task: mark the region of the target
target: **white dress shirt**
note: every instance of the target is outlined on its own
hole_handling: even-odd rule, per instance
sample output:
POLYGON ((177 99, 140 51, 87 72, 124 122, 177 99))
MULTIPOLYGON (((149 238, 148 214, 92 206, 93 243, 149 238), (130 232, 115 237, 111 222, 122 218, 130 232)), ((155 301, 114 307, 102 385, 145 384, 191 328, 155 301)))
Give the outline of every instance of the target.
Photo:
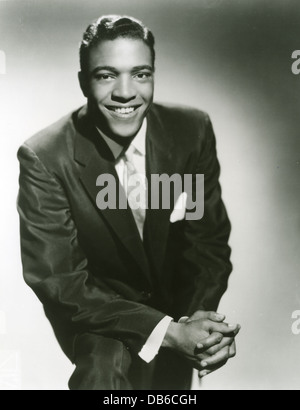
MULTIPOLYGON (((148 363, 152 361, 157 354, 161 346, 170 323, 173 319, 166 315, 156 326, 148 338, 145 344, 139 353, 140 358, 148 363)), ((129 146, 133 147, 132 158, 133 164, 138 173, 146 177, 146 137, 147 123, 145 118, 138 133, 129 146)), ((123 185, 124 178, 123 177, 126 165, 124 159, 119 155, 123 152, 123 147, 105 135, 98 129, 100 134, 110 149, 115 158, 115 159, 119 158, 115 164, 115 168, 119 178, 120 183, 123 185)))

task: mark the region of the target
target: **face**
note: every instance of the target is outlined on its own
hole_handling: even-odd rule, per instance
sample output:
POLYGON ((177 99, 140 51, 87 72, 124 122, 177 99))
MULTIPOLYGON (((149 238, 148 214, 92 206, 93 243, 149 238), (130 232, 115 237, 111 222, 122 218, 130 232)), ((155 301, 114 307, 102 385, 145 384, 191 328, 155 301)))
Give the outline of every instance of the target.
POLYGON ((152 61, 150 48, 141 40, 122 38, 114 40, 107 40, 102 42, 90 49, 88 59, 88 72, 84 74, 80 72, 80 79, 81 87, 88 100, 88 105, 93 115, 97 125, 106 135, 126 138, 134 136, 139 130, 153 100, 154 84, 152 61))

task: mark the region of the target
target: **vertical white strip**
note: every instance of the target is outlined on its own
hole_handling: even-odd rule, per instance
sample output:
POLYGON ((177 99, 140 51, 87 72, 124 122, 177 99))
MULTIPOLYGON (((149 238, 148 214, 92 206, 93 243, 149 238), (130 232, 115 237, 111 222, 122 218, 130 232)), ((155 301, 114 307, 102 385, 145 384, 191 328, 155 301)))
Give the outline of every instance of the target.
POLYGON ((4 51, 0 50, 0 75, 5 75, 6 73, 6 56, 4 51))

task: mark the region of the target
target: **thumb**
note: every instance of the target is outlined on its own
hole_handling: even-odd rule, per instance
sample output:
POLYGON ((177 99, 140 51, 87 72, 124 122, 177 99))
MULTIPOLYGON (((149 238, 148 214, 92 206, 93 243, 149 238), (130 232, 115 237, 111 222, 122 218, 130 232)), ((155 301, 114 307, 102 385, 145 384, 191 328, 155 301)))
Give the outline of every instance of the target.
POLYGON ((188 322, 186 321, 190 318, 188 316, 185 316, 181 317, 178 321, 178 323, 183 323, 188 322))

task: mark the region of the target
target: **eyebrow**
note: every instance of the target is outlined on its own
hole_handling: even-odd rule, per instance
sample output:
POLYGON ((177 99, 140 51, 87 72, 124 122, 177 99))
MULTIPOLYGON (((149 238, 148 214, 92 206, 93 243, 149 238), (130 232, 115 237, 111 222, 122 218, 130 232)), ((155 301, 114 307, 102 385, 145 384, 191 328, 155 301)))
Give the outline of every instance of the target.
MULTIPOLYGON (((104 66, 97 66, 91 73, 93 76, 96 72, 101 71, 108 71, 118 74, 119 72, 116 68, 111 66, 106 65, 104 66)), ((149 65, 139 65, 141 66, 136 66, 132 68, 131 72, 134 72, 144 70, 148 70, 152 72, 154 71, 153 67, 149 65)))

